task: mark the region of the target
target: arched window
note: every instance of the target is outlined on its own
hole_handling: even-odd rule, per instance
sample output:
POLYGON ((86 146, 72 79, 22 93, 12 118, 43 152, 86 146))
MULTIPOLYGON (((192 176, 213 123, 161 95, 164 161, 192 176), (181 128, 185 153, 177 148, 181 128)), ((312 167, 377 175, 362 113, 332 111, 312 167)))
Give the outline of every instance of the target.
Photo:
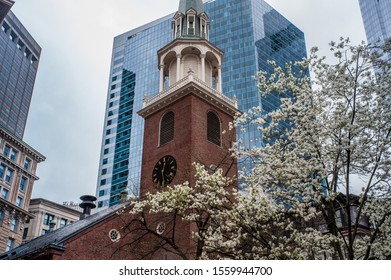
POLYGON ((162 117, 160 125, 160 134, 159 145, 161 146, 173 140, 174 138, 174 114, 171 110, 162 117))
POLYGON ((208 112, 207 119, 207 140, 219 146, 221 146, 221 134, 220 121, 217 115, 213 112, 208 112))

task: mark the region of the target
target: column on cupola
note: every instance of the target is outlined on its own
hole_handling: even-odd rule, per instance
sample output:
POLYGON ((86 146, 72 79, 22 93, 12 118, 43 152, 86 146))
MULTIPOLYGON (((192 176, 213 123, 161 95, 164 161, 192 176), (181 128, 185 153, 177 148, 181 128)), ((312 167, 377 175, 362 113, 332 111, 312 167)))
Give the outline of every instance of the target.
POLYGON ((222 68, 220 63, 218 66, 218 75, 217 79, 218 77, 217 84, 217 91, 222 92, 222 72, 221 70, 222 68))
POLYGON ((206 82, 205 69, 205 59, 206 55, 204 54, 202 54, 200 55, 201 59, 201 78, 203 82, 206 82))
POLYGON ((161 63, 159 67, 160 69, 160 77, 159 92, 162 92, 164 89, 164 63, 162 63, 162 65, 161 63))
POLYGON ((181 78, 181 60, 182 56, 181 54, 177 54, 176 57, 177 57, 177 61, 176 65, 177 63, 176 67, 177 65, 176 81, 178 82, 181 78))

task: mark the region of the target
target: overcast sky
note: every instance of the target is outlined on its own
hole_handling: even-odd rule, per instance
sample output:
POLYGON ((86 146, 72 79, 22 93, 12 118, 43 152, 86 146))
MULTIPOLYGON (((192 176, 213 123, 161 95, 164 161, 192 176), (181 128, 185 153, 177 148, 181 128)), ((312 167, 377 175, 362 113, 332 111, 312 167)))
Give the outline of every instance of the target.
MULTIPOLYGON (((34 184, 33 198, 41 197, 60 203, 67 201, 79 202, 79 196, 86 194, 95 194, 110 66, 113 38, 118 35, 156 19, 176 11, 180 0, 138 0, 16 0, 12 10, 25 26, 43 49, 24 139, 27 143, 46 156, 47 160, 39 165, 37 174, 41 179, 34 184)), ((340 37, 350 37, 353 43, 358 43, 365 39, 365 35, 359 7, 358 0, 265 0, 305 33, 307 49, 317 45, 326 56, 330 40, 336 41, 340 37)))

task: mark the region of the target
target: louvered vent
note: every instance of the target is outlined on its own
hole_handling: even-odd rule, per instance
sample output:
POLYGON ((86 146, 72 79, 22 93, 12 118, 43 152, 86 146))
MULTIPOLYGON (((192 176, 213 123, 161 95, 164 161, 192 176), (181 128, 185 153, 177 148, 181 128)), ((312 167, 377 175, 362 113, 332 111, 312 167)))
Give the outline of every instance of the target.
POLYGON ((167 112, 163 117, 161 121, 160 130, 160 146, 165 144, 173 140, 174 138, 174 114, 171 110, 170 112, 167 112))
POLYGON ((211 112, 208 112, 207 119, 207 140, 219 146, 221 146, 221 136, 220 121, 218 117, 215 113, 211 112))

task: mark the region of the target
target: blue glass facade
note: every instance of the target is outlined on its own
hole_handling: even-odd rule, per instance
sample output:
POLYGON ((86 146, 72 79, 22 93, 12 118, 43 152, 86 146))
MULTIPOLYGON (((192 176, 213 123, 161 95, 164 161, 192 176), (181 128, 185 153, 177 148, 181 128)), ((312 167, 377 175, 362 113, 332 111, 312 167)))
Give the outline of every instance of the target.
POLYGON ((380 43, 385 42, 389 38, 391 38, 391 0, 359 0, 360 7, 366 33, 367 39, 369 43, 375 43, 379 41, 380 43))
POLYGON ((139 184, 140 180, 144 120, 136 114, 142 107, 144 95, 151 96, 159 92, 159 74, 157 56, 157 50, 171 41, 171 23, 172 15, 171 15, 116 37, 114 41, 110 82, 108 92, 104 131, 97 189, 98 208, 102 209, 117 204, 122 190, 126 189, 132 196, 137 196, 140 188, 139 184))
MULTIPOLYGON (((142 102, 144 95, 153 96, 159 91, 159 73, 157 57, 157 51, 172 40, 171 25, 173 14, 116 37, 114 41, 111 74, 111 81, 109 87, 106 116, 97 191, 98 203, 98 208, 102 209, 118 202, 120 190, 127 188, 131 195, 137 195, 139 190, 143 137, 149 137, 143 134, 143 119, 136 114, 142 107, 142 102), (115 154, 116 145, 125 139, 117 138, 119 127, 118 122, 121 90, 128 85, 121 82, 124 71, 134 74, 133 102, 130 106, 133 112, 125 117, 130 120, 130 134, 126 136, 129 144, 122 146, 129 154, 128 162, 124 159, 116 161, 115 154), (118 171, 114 166, 120 163, 118 171), (127 175, 127 187, 124 179, 127 175)), ((229 97, 237 97, 240 111, 247 111, 255 106, 267 111, 279 106, 279 98, 262 99, 257 90, 257 81, 253 78, 259 70, 269 71, 267 60, 274 60, 280 65, 306 57, 306 50, 304 34, 265 2, 261 0, 216 0, 204 2, 204 8, 211 21, 209 41, 225 52, 222 70, 223 93, 229 97)), ((254 127, 250 127, 244 132, 240 132, 238 136, 248 147, 262 145, 262 138, 259 131, 254 127)), ((240 168, 247 164, 242 162, 240 168)))
POLYGON ((39 46, 31 36, 12 12, 9 12, 1 24, 0 37, 0 125, 4 127, 18 138, 22 139, 24 132, 28 114, 40 56, 41 50, 39 46))

